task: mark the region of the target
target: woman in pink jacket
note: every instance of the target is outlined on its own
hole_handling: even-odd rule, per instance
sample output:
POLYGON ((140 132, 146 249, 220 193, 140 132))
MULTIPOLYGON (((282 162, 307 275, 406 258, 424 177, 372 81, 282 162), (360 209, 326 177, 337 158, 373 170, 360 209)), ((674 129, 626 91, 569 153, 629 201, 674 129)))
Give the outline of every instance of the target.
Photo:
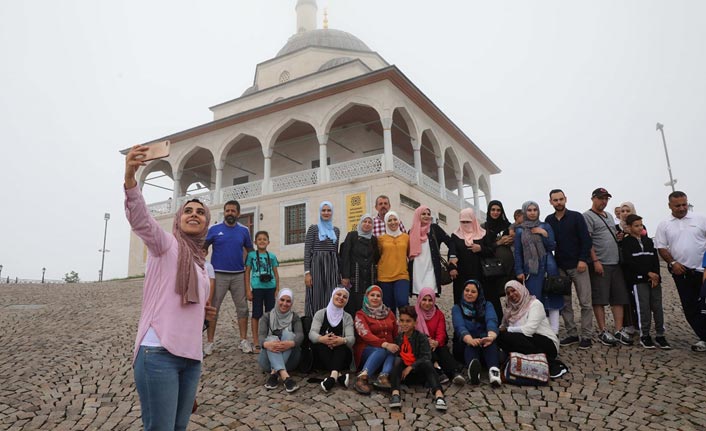
POLYGON ((197 200, 191 200, 177 211, 171 233, 164 231, 149 213, 143 197, 135 179, 136 170, 145 163, 146 146, 135 146, 128 152, 126 159, 124 188, 126 215, 134 233, 142 239, 148 251, 141 313, 133 357, 134 378, 140 399, 144 430, 161 429, 185 430, 189 421, 201 372, 202 350, 202 325, 205 317, 212 319, 216 310, 207 302, 209 291, 209 280, 205 267, 202 249, 210 221, 209 209, 197 200))

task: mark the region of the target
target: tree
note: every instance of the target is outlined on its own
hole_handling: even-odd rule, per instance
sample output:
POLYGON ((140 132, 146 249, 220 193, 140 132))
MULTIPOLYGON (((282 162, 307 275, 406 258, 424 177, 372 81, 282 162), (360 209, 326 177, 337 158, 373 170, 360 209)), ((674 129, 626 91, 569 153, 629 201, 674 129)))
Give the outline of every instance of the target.
POLYGON ((65 283, 77 283, 80 281, 79 274, 74 271, 69 272, 71 273, 66 273, 64 279, 65 283))

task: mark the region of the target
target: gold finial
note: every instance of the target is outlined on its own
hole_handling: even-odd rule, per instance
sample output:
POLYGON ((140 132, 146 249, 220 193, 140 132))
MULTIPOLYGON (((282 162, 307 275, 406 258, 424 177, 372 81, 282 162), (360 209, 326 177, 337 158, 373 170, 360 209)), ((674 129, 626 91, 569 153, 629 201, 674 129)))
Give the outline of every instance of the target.
POLYGON ((328 29, 328 17, 327 6, 326 8, 325 6, 324 11, 323 28, 326 29, 328 29))

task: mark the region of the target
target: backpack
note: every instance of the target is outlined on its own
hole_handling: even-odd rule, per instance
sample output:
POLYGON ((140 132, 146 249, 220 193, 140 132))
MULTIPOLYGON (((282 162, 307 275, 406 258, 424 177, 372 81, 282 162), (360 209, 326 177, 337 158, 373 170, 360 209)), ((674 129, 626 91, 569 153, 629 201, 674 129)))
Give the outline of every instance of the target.
POLYGON ((534 386, 547 385, 550 379, 549 366, 545 353, 531 354, 524 354, 511 352, 501 374, 502 381, 511 384, 521 386, 534 386))

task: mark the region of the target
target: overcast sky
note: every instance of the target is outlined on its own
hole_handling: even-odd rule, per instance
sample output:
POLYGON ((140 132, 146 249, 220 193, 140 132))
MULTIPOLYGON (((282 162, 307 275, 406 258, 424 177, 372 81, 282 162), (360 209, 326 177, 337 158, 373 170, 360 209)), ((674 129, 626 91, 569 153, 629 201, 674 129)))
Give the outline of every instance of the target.
MULTIPOLYGON (((706 1, 503 1, 319 0, 319 16, 328 5, 330 27, 355 34, 390 63, 396 65, 504 171, 490 178, 493 197, 502 200, 510 211, 526 200, 538 200, 543 217, 551 212, 547 192, 556 186, 565 189, 572 209, 584 211, 590 206, 590 191, 602 185, 614 195, 610 208, 626 200, 633 201, 652 235, 659 221, 668 217, 665 156, 655 122, 664 123, 677 188, 686 191, 697 212, 706 213, 706 177, 703 160, 706 137, 706 1)), ((47 278, 58 279, 73 269, 85 280, 98 279, 105 212, 111 213, 107 238, 106 278, 126 276, 129 234, 123 211, 122 177, 123 159, 118 150, 212 120, 208 107, 237 97, 252 83, 256 64, 273 57, 295 31, 295 0, 221 1, 160 1, 31 0, 0 2, 0 52, 2 56, 0 110, 0 179, 5 187, 5 200, 0 213, 0 261, 3 276, 39 279, 44 266, 47 278)))

